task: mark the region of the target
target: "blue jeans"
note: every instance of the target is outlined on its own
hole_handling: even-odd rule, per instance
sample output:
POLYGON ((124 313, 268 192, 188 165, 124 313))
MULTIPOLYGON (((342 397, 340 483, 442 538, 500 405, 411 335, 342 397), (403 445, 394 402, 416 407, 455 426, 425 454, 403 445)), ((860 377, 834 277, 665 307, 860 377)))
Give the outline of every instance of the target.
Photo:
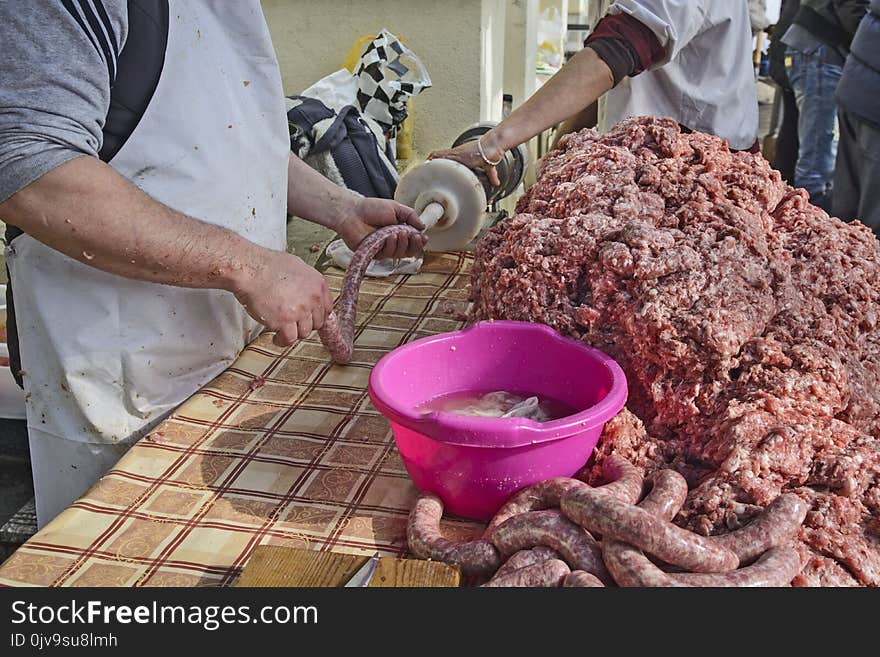
POLYGON ((842 67, 825 61, 822 47, 810 55, 791 48, 786 49, 786 72, 794 92, 799 112, 798 126, 799 150, 795 171, 794 186, 806 189, 811 197, 811 201, 827 210, 829 206, 837 145, 835 135, 836 109, 835 91, 842 74, 842 67))

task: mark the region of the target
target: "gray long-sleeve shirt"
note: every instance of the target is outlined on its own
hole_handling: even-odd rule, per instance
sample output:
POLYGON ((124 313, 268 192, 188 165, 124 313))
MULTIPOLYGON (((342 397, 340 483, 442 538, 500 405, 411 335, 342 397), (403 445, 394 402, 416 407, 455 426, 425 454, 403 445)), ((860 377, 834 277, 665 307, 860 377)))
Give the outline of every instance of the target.
POLYGON ((0 203, 62 163, 83 155, 97 156, 102 144, 102 132, 110 101, 110 90, 118 57, 127 36, 127 0, 0 0, 0 40, 5 55, 0 59, 0 203))

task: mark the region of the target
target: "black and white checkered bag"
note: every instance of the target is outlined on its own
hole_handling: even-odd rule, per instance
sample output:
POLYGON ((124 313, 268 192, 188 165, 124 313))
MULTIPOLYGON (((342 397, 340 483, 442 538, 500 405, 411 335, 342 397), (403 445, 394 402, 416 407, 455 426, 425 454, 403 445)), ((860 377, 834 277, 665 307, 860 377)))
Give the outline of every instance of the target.
POLYGON ((407 115, 407 102, 409 98, 430 87, 432 83, 426 69, 418 58, 391 33, 383 29, 377 37, 371 41, 359 61, 354 73, 358 83, 357 102, 361 112, 376 121, 387 133, 389 138, 393 139, 407 115))

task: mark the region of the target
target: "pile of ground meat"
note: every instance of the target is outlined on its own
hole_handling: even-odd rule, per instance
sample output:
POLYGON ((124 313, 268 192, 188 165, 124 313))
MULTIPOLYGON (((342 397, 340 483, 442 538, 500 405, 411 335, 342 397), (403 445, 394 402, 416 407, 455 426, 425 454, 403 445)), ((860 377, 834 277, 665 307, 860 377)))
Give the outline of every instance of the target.
POLYGON ((692 491, 675 522, 704 534, 719 534, 742 525, 782 492, 795 491, 812 504, 800 536, 804 567, 794 585, 880 585, 880 243, 864 225, 844 223, 809 203, 806 192, 788 187, 760 155, 730 151, 723 140, 701 133, 684 134, 673 120, 641 117, 626 120, 602 137, 590 129, 566 136, 544 160, 536 182, 517 205, 517 213, 488 232, 478 245, 470 288, 474 319, 505 319, 541 322, 599 348, 618 360, 628 376, 628 408, 607 425, 594 459, 596 472, 607 454, 615 452, 649 470, 672 466, 687 477, 692 491))

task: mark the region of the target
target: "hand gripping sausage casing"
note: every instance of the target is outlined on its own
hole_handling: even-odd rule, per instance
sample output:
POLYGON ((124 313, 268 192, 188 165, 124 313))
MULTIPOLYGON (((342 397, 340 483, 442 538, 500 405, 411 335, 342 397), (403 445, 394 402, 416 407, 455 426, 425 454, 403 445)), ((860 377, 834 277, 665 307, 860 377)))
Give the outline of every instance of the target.
POLYGON ((353 350, 355 322, 360 285, 370 263, 382 249, 386 240, 392 236, 413 234, 420 235, 418 230, 408 225, 402 224, 379 228, 364 239, 355 252, 345 274, 339 299, 339 313, 331 312, 318 332, 319 338, 330 353, 333 361, 342 364, 350 362, 353 350))

